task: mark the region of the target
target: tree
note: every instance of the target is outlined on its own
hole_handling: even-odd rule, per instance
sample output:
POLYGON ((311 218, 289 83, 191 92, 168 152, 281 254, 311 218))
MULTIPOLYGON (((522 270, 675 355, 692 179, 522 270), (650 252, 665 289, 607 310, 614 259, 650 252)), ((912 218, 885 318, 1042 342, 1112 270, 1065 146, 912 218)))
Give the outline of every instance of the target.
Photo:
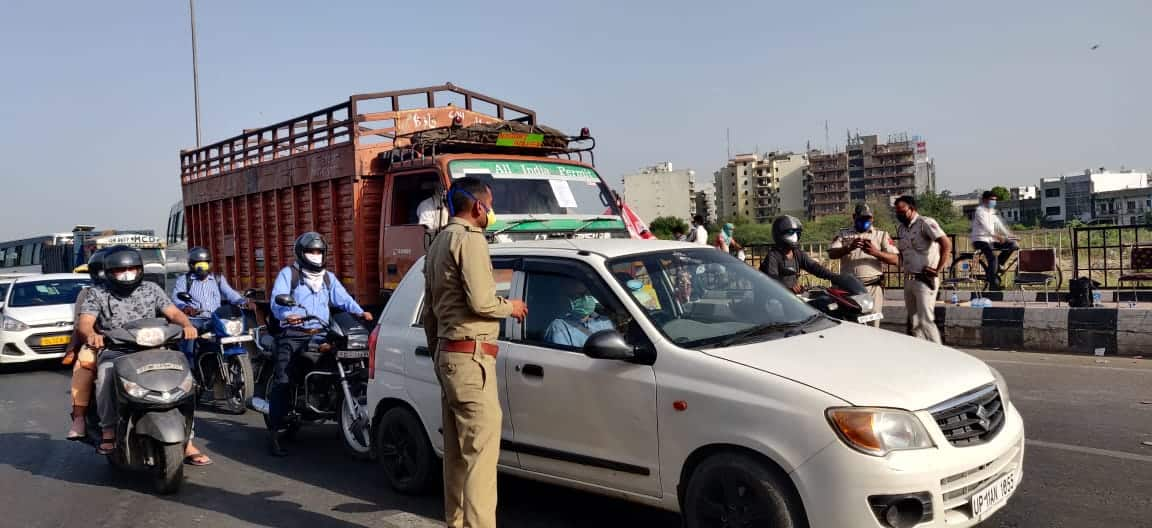
POLYGON ((944 191, 940 193, 928 192, 923 193, 916 197, 918 213, 936 219, 938 223, 943 224, 950 223, 954 221, 958 215, 948 191, 944 191))
POLYGON ((994 186, 991 190, 992 193, 994 193, 999 201, 1007 201, 1011 199, 1011 192, 1006 188, 1002 186, 994 186))
POLYGON ((649 230, 657 237, 663 239, 669 239, 673 238, 673 233, 675 229, 679 227, 687 234, 688 224, 684 220, 677 217, 666 216, 664 217, 659 217, 651 221, 649 225, 649 230))

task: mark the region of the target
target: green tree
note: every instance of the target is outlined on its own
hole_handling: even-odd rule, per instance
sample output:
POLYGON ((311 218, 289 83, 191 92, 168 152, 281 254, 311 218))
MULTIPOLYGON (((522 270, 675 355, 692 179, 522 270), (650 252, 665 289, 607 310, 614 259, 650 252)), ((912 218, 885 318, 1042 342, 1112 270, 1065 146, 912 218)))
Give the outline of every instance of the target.
POLYGON ((652 234, 662 239, 672 239, 674 230, 679 227, 687 234, 688 224, 684 220, 677 217, 666 216, 656 218, 649 223, 649 229, 652 234))
POLYGON ((959 215, 955 208, 949 192, 945 191, 940 193, 928 192, 923 193, 916 197, 918 213, 935 219, 941 224, 947 224, 953 222, 959 215))
POLYGON ((999 201, 1007 201, 1011 199, 1011 192, 1006 188, 1002 186, 994 186, 991 190, 992 193, 994 193, 999 201))

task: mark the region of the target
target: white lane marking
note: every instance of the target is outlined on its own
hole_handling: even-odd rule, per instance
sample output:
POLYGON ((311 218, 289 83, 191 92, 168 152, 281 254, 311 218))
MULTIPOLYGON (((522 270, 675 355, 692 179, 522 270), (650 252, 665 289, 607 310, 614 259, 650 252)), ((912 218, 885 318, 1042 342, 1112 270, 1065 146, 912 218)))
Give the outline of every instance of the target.
POLYGON ((1119 367, 1099 365, 1084 365, 1053 363, 1031 362, 1007 360, 989 359, 978 358, 987 363, 1051 367, 1076 368, 1122 371, 1147 374, 1152 374, 1152 369, 1119 367))
POLYGON ((1140 462, 1152 463, 1152 455, 1143 455, 1134 453, 1073 445, 1029 439, 1026 444, 1033 446, 1054 449, 1115 458, 1140 462))

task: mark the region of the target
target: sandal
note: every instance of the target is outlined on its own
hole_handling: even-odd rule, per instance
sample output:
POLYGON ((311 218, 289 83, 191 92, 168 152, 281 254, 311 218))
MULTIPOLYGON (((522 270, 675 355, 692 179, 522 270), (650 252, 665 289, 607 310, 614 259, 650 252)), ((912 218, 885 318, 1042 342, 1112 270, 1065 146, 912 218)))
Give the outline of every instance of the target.
POLYGON ((192 466, 204 466, 211 465, 213 462, 208 456, 203 453, 196 453, 196 454, 185 456, 183 463, 192 466))
MULTIPOLYGON (((70 441, 78 441, 83 440, 86 436, 86 431, 82 428, 87 425, 82 422, 82 427, 79 431, 71 427, 66 435, 66 439, 70 441)), ((76 424, 76 417, 70 414, 69 419, 73 421, 72 426, 74 427, 76 424)))
POLYGON ((104 455, 110 455, 114 453, 115 449, 115 439, 103 438, 100 443, 96 450, 97 454, 104 455))

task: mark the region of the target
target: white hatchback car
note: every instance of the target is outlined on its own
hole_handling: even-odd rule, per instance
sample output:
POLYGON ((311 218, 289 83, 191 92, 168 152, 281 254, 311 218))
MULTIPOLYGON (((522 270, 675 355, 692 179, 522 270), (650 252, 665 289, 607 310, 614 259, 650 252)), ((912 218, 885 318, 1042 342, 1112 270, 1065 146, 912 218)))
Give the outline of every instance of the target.
POLYGON ((75 301, 81 289, 91 283, 88 276, 77 274, 43 274, 16 278, 7 284, 7 290, 0 300, 0 364, 28 362, 62 357, 67 349, 73 329, 75 301))
MULTIPOLYGON (((713 249, 684 243, 623 240, 560 240, 490 246, 500 295, 524 299, 530 310, 523 324, 508 318, 503 324, 497 368, 504 423, 500 469, 506 473, 594 492, 681 512, 687 526, 856 527, 973 526, 1004 506, 1021 481, 1025 443, 1022 419, 1009 400, 1004 380, 985 363, 963 352, 878 329, 828 319, 752 267, 713 249)), ((374 338, 368 411, 372 414, 375 452, 392 487, 407 492, 426 490, 435 481, 438 455, 442 453, 440 391, 420 320, 424 283, 421 262, 403 280, 383 312, 374 338)))

